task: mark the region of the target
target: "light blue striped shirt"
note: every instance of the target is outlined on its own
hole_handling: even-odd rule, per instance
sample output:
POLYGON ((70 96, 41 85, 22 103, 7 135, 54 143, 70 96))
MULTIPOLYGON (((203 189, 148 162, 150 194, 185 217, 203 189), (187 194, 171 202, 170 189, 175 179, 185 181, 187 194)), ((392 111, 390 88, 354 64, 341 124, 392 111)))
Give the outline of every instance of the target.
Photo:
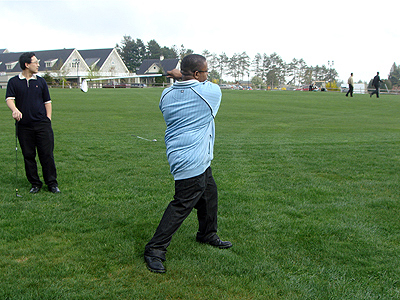
POLYGON ((213 158, 213 151, 215 136, 215 126, 214 119, 220 106, 222 93, 219 86, 208 81, 202 82, 195 80, 187 80, 189 81, 176 82, 170 87, 164 90, 162 94, 159 106, 167 126, 165 133, 165 139, 167 158, 170 165, 170 170, 176 180, 188 179, 202 174, 210 165, 213 158))

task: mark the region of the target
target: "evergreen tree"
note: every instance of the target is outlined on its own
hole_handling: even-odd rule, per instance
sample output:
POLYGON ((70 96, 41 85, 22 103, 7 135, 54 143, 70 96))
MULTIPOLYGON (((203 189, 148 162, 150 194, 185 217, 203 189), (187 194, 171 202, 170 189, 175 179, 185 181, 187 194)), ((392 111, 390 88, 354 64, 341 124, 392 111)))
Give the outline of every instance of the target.
POLYGON ((175 49, 169 48, 164 46, 161 50, 162 54, 163 55, 165 59, 174 59, 178 58, 178 54, 173 50, 175 49))
POLYGON ((397 66, 396 63, 393 63, 393 64, 390 71, 388 79, 391 83, 392 87, 400 87, 400 66, 397 66))
POLYGON ((153 39, 154 40, 149 41, 147 47, 147 54, 146 58, 151 59, 158 59, 163 55, 162 50, 159 44, 153 39))
POLYGON ((139 68, 142 62, 146 55, 146 47, 141 39, 134 40, 131 36, 124 36, 121 43, 121 47, 118 46, 118 51, 122 59, 127 67, 129 71, 134 72, 139 68))

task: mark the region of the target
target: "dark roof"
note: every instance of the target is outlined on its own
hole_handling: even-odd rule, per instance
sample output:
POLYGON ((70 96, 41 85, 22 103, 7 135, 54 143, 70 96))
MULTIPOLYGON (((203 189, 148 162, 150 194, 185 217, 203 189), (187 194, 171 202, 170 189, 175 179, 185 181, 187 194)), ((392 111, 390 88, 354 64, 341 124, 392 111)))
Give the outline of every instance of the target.
POLYGON ((153 64, 157 64, 158 66, 162 68, 164 76, 165 74, 166 76, 166 71, 169 71, 176 68, 178 64, 179 60, 180 59, 166 59, 162 60, 158 59, 144 59, 138 71, 137 72, 138 75, 142 75, 146 73, 146 72, 153 64))
POLYGON ((6 70, 6 64, 9 63, 14 62, 18 62, 19 60, 19 58, 22 53, 0 53, 0 72, 16 72, 19 70, 21 70, 19 66, 19 63, 16 64, 12 70, 6 70))
POLYGON ((113 48, 107 48, 105 49, 101 49, 83 50, 79 50, 79 52, 85 61, 88 66, 91 67, 94 62, 98 68, 101 68, 106 60, 109 56, 113 50, 113 48))
MULTIPOLYGON (((44 61, 50 61, 56 59, 58 59, 64 63, 75 49, 61 49, 59 50, 55 50, 33 51, 36 57, 40 60, 40 64, 39 71, 49 70, 53 68, 46 68, 44 61)), ((0 62, 2 62, 0 65, 0 72, 17 72, 22 71, 18 63, 14 67, 14 68, 10 70, 6 70, 6 64, 12 62, 17 62, 20 56, 23 52, 12 52, 8 53, 0 53, 0 62)))
MULTIPOLYGON (((43 72, 52 69, 52 67, 46 68, 45 63, 46 61, 50 61, 58 59, 57 64, 60 68, 61 67, 60 63, 64 64, 68 58, 72 53, 76 49, 61 49, 59 50, 55 50, 33 51, 36 57, 40 60, 40 64, 39 71, 43 72)), ((90 68, 94 63, 100 69, 113 50, 113 48, 107 48, 106 49, 78 50, 78 51, 85 61, 90 68)), ((24 52, 20 52, 2 53, 0 51, 0 62, 2 62, 0 65, 0 72, 17 72, 21 71, 18 62, 14 67, 14 68, 6 71, 6 64, 12 62, 17 62, 20 56, 24 52)))

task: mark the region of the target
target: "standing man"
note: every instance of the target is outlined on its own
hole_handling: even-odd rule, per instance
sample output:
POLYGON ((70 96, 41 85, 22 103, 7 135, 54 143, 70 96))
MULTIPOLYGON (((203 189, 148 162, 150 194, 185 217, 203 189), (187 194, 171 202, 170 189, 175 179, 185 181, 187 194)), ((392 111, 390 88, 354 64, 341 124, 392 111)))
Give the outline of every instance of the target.
POLYGON ((348 79, 349 90, 348 91, 346 94, 346 97, 348 97, 349 92, 350 94, 350 96, 353 97, 354 82, 353 79, 353 73, 351 73, 351 75, 348 79))
POLYGON ((377 98, 379 98, 379 94, 380 84, 382 81, 380 79, 379 72, 377 72, 377 74, 373 79, 372 85, 375 87, 375 91, 373 91, 370 95, 371 98, 372 96, 372 95, 376 94, 377 96, 377 98))
POLYGON ((174 200, 169 203, 159 224, 154 235, 145 248, 144 258, 149 270, 158 273, 164 273, 165 269, 162 262, 166 260, 165 256, 172 237, 193 209, 197 209, 197 216, 199 224, 196 240, 201 243, 207 243, 220 249, 229 248, 233 245, 228 241, 221 241, 217 234, 217 222, 218 198, 217 187, 213 177, 210 165, 213 158, 213 151, 215 136, 215 126, 214 119, 218 111, 221 100, 221 91, 218 85, 211 83, 207 81, 208 68, 206 58, 194 53, 183 58, 181 65, 181 71, 175 69, 168 72, 170 78, 181 80, 174 83, 172 87, 165 89, 162 94, 159 106, 167 126, 165 136, 166 151, 170 169, 175 181, 175 191, 174 200))
POLYGON ((54 137, 51 124, 52 106, 47 84, 44 79, 36 75, 39 68, 39 61, 33 52, 26 52, 20 56, 19 61, 22 72, 9 80, 6 92, 6 103, 12 112, 12 116, 16 121, 17 135, 24 158, 26 175, 28 180, 31 184, 30 193, 38 193, 43 184, 38 175, 37 165, 35 157, 37 151, 42 169, 44 180, 49 190, 53 193, 61 193, 58 187, 56 170, 53 153, 54 145, 54 137))

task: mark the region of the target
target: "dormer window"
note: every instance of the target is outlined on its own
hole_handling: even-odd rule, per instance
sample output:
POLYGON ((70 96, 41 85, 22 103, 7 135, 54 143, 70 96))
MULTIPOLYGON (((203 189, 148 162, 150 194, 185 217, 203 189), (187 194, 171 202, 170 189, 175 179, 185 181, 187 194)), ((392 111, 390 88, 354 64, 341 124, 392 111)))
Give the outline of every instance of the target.
POLYGON ((6 70, 11 70, 17 65, 18 61, 14 61, 16 62, 12 62, 6 63, 6 70))
POLYGON ((48 68, 52 68, 58 60, 59 59, 51 59, 53 60, 49 60, 45 61, 45 67, 48 68))

